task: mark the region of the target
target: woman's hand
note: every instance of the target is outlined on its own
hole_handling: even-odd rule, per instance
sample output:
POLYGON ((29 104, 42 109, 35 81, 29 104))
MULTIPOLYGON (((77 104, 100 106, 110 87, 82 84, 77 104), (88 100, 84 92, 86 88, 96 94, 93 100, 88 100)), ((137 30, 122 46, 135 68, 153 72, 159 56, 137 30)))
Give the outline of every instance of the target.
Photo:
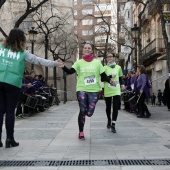
POLYGON ((57 62, 57 66, 61 68, 65 67, 64 66, 64 64, 62 60, 60 59, 58 59, 57 62))
POLYGON ((116 86, 116 85, 115 81, 111 80, 110 79, 110 84, 114 86, 116 86))
POLYGON ((140 94, 144 93, 143 92, 143 90, 140 90, 140 94))

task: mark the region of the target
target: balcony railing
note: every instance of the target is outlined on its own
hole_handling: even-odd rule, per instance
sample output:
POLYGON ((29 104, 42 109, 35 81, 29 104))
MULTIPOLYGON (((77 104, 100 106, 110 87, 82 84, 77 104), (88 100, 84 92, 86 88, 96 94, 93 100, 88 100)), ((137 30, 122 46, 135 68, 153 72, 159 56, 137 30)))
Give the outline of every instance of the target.
POLYGON ((155 39, 149 43, 146 47, 142 49, 142 59, 145 60, 151 57, 156 55, 159 56, 163 53, 165 52, 165 47, 164 42, 162 38, 158 38, 156 39, 155 39))

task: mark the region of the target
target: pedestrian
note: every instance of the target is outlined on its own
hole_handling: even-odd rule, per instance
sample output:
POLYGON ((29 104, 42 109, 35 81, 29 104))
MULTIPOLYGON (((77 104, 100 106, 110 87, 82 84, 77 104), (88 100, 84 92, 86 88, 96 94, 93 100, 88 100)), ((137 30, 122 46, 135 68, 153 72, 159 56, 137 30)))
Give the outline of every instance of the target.
POLYGON ((55 67, 61 64, 56 61, 52 61, 37 57, 37 56, 32 54, 25 50, 26 48, 26 39, 25 34, 22 30, 15 28, 10 31, 10 32, 4 43, 0 46, 0 147, 4 146, 3 145, 1 138, 2 133, 3 119, 4 114, 5 116, 6 137, 5 146, 6 148, 19 146, 19 143, 15 141, 14 136, 15 109, 17 104, 18 99, 20 94, 20 90, 22 85, 22 80, 25 68, 25 61, 29 62, 33 64, 41 65, 49 67, 55 67))
POLYGON ((152 93, 151 98, 151 106, 155 106, 155 103, 156 97, 154 93, 152 93))
POLYGON ((83 50, 84 56, 83 54, 82 59, 77 60, 72 66, 70 69, 63 65, 63 69, 66 73, 71 74, 77 72, 77 83, 76 87, 77 97, 79 105, 80 111, 78 116, 78 120, 79 132, 78 137, 81 141, 85 139, 84 134, 85 116, 91 117, 93 115, 95 108, 97 102, 99 97, 99 93, 102 89, 100 85, 100 77, 101 77, 109 83, 114 83, 110 78, 106 76, 103 65, 102 65, 100 60, 94 58, 93 51, 93 47, 91 44, 87 43, 85 44, 84 45, 83 50))
POLYGON ((145 72, 145 67, 142 65, 138 66, 137 67, 137 72, 138 76, 137 80, 136 91, 137 95, 140 96, 137 104, 138 112, 139 115, 136 116, 139 118, 145 118, 143 117, 149 118, 151 115, 146 104, 145 105, 145 100, 149 98, 150 98, 150 93, 149 88, 146 83, 147 81, 147 77, 145 73, 146 71, 145 72), (145 114, 146 111, 146 116, 145 114))
POLYGON ((123 91, 125 88, 124 84, 123 83, 122 77, 123 75, 122 70, 120 66, 116 64, 115 59, 115 54, 109 53, 108 53, 106 58, 107 62, 107 64, 108 65, 104 66, 105 70, 105 72, 107 75, 108 76, 112 78, 112 79, 115 83, 115 85, 111 85, 107 83, 109 82, 104 82, 104 97, 106 105, 106 113, 108 121, 107 124, 107 128, 112 130, 111 131, 114 133, 116 133, 116 129, 115 126, 118 115, 118 111, 120 106, 120 101, 121 87, 123 91), (111 109, 112 111, 112 117, 111 114, 111 109))
POLYGON ((165 83, 165 88, 163 92, 163 101, 162 99, 163 104, 167 106, 167 107, 170 112, 170 89, 169 82, 169 78, 168 78, 165 83))
POLYGON ((158 105, 161 106, 162 102, 162 97, 163 95, 161 90, 159 88, 157 96, 158 100, 158 105))

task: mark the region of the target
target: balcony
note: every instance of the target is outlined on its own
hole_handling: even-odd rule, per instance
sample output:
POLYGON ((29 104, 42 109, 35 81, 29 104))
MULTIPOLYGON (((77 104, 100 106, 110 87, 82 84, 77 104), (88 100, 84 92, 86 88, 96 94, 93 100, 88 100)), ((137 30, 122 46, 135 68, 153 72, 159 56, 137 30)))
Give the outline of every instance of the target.
POLYGON ((158 38, 156 39, 155 39, 148 44, 144 49, 143 47, 142 54, 142 58, 143 62, 145 60, 152 59, 150 60, 154 59, 153 60, 158 57, 164 53, 165 53, 165 51, 164 40, 162 38, 158 38))

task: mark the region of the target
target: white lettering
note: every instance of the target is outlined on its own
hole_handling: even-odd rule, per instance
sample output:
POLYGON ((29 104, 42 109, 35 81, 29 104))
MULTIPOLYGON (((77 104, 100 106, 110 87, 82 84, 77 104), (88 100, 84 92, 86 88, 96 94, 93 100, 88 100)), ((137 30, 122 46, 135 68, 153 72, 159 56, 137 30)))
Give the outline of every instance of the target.
POLYGON ((11 58, 15 59, 16 57, 17 61, 20 57, 20 54, 16 52, 13 52, 9 50, 8 53, 8 57, 11 58))
POLYGON ((0 49, 0 56, 4 57, 5 55, 5 50, 7 49, 0 49))

